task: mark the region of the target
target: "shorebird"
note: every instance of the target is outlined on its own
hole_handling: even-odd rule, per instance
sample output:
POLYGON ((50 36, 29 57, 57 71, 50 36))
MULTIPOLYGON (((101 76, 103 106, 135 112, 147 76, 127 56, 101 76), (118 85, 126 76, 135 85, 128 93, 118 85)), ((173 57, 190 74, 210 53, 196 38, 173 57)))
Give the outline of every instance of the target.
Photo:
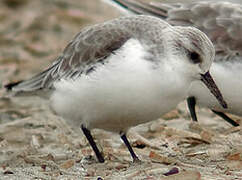
POLYGON ((188 107, 193 121, 197 121, 195 109, 196 104, 202 107, 206 107, 210 109, 215 113, 234 126, 240 126, 237 122, 228 117, 224 112, 226 112, 237 115, 242 116, 242 102, 241 98, 242 86, 242 72, 241 74, 242 66, 242 17, 242 5, 240 5, 238 0, 231 0, 227 2, 221 1, 176 1, 172 1, 172 3, 165 3, 154 1, 143 3, 145 2, 134 0, 105 0, 120 9, 125 13, 140 14, 144 14, 154 16, 160 18, 173 25, 186 26, 192 26, 197 28, 204 32, 211 40, 214 44, 216 53, 215 60, 212 65, 210 71, 223 95, 228 105, 227 109, 222 108, 216 100, 202 83, 198 82, 194 82, 189 93, 187 100, 188 107))
POLYGON ((55 113, 67 120, 80 126, 89 143, 93 149, 99 162, 104 162, 104 158, 97 147, 89 130, 97 128, 119 133, 122 139, 126 145, 134 161, 138 161, 138 158, 132 149, 130 144, 126 137, 126 133, 130 127, 153 120, 157 119, 162 115, 176 107, 178 103, 185 99, 190 86, 193 81, 201 81, 217 99, 222 106, 226 109, 227 105, 209 73, 209 69, 214 58, 215 52, 213 45, 207 36, 196 28, 190 27, 171 26, 166 22, 158 18, 149 16, 136 16, 138 15, 119 18, 82 29, 67 46, 63 52, 51 66, 42 72, 25 81, 6 85, 7 89, 18 94, 33 93, 42 94, 50 96, 50 104, 55 113))

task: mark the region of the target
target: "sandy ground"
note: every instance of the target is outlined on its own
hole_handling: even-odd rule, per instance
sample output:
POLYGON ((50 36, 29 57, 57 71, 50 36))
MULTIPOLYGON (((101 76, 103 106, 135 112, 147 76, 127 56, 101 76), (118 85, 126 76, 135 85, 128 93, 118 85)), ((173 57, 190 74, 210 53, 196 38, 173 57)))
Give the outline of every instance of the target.
MULTIPOLYGON (((242 179, 242 132, 241 127, 234 128, 218 117, 212 114, 208 109, 198 109, 199 124, 191 122, 185 104, 181 103, 178 108, 160 119, 131 129, 128 136, 135 151, 143 163, 133 164, 126 148, 117 135, 99 130, 92 131, 96 140, 106 159, 104 164, 98 164, 92 150, 78 128, 75 129, 68 125, 60 118, 55 116, 49 109, 48 102, 37 97, 21 97, 7 98, 4 89, 0 89, 0 179, 107 179, 152 179, 173 180, 178 179, 189 180, 202 179, 206 180, 219 179, 242 179)), ((5 83, 24 79, 42 70, 55 59, 75 34, 79 31, 81 27, 115 17, 119 15, 115 10, 97 0, 84 1, 66 0, 1 0, 0 6, 0 88, 5 83)), ((241 122, 240 117, 235 117, 237 121, 241 122)))

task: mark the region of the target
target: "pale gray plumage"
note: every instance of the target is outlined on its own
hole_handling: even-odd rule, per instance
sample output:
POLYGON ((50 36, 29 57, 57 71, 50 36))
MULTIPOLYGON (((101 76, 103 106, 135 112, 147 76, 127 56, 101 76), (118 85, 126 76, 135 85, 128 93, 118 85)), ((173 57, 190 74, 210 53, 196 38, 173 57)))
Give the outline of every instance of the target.
POLYGON ((53 64, 53 65, 43 72, 26 81, 20 83, 12 88, 12 90, 17 92, 22 91, 32 91, 44 88, 52 88, 54 82, 62 78, 66 79, 70 78, 74 79, 82 74, 86 74, 94 68, 100 63, 105 63, 104 59, 107 57, 117 49, 121 47, 130 37, 138 39, 147 45, 152 44, 150 51, 162 51, 164 47, 157 47, 164 45, 158 41, 162 41, 161 30, 170 26, 169 24, 153 17, 145 16, 131 16, 117 19, 85 28, 79 32, 67 46, 62 53, 53 64))
MULTIPOLYGON (((164 47, 162 29, 167 28, 174 28, 166 22, 151 16, 131 16, 127 17, 123 17, 89 27, 87 27, 80 31, 67 46, 62 53, 53 64, 53 65, 46 70, 30 79, 22 82, 9 88, 14 92, 26 92, 35 91, 41 89, 48 89, 52 88, 55 81, 62 79, 69 79, 67 78, 75 79, 83 74, 87 74, 101 64, 106 64, 105 59, 117 49, 121 47, 125 42, 131 38, 138 39, 143 45, 147 47, 147 50, 151 52, 156 56, 164 53, 164 47)), ((191 38, 193 46, 197 49, 202 56, 205 56, 204 51, 201 49, 207 41, 205 36, 197 36, 197 30, 192 28, 187 27, 184 31, 182 27, 176 27, 177 30, 181 29, 181 34, 177 33, 177 45, 178 49, 184 48, 181 41, 185 37, 191 38)), ((152 57, 147 57, 147 59, 152 59, 152 57)), ((212 55, 214 52, 208 52, 212 55)), ((210 46, 212 45, 208 44, 206 45, 210 46)), ((184 49, 185 52, 188 49, 184 49)))

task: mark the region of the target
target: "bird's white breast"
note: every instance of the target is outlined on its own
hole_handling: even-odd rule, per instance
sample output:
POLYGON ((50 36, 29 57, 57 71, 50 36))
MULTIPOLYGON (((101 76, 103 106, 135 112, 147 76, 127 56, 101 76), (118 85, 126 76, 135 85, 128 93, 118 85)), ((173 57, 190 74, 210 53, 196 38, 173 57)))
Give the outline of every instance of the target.
POLYGON ((118 51, 109 57, 106 64, 86 76, 84 75, 75 81, 67 80, 62 80, 55 84, 56 90, 51 97, 52 107, 57 113, 78 126, 83 123, 89 128, 99 128, 111 131, 126 131, 129 127, 142 123, 159 118, 163 114, 171 110, 185 97, 189 84, 181 82, 177 79, 176 74, 170 74, 166 69, 156 65, 152 61, 144 60, 144 57, 151 56, 137 40, 131 39, 118 51))

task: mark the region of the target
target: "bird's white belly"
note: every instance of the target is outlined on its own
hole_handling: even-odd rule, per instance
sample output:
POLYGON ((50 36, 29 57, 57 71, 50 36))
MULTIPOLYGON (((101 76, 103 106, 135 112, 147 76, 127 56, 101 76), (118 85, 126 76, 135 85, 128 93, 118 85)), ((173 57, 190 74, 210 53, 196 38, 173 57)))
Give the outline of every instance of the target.
POLYGON ((176 92, 176 90, 172 89, 169 83, 162 81, 162 78, 157 78, 155 72, 154 75, 147 72, 133 72, 128 74, 117 72, 108 72, 101 77, 97 77, 92 79, 88 77, 83 77, 73 82, 62 81, 62 83, 53 94, 51 100, 53 109, 60 115, 64 117, 65 119, 73 121, 75 125, 79 125, 82 123, 91 129, 94 128, 99 128, 111 131, 125 131, 131 126, 132 126, 159 118, 163 114, 176 107, 176 106, 185 96, 185 91, 176 92))
POLYGON ((63 80, 56 84, 56 89, 51 98, 52 109, 67 120, 73 121, 70 123, 79 126, 82 122, 88 129, 99 128, 111 131, 125 131, 132 126, 159 118, 163 114, 175 108, 177 104, 185 98, 189 84, 184 82, 180 82, 180 79, 172 75, 162 72, 159 68, 155 69, 152 69, 151 63, 145 60, 141 60, 123 62, 118 64, 108 64, 87 76, 82 76, 78 79, 74 81, 69 81, 63 80))
POLYGON ((197 81, 192 83, 189 93, 190 96, 195 96, 197 100, 197 104, 200 106, 224 112, 227 112, 238 115, 242 115, 242 64, 237 62, 238 63, 234 62, 229 63, 229 62, 218 63, 214 62, 210 69, 211 74, 214 79, 214 80, 221 92, 224 98, 228 105, 228 109, 225 109, 221 107, 221 106, 216 99, 202 83, 197 81))

